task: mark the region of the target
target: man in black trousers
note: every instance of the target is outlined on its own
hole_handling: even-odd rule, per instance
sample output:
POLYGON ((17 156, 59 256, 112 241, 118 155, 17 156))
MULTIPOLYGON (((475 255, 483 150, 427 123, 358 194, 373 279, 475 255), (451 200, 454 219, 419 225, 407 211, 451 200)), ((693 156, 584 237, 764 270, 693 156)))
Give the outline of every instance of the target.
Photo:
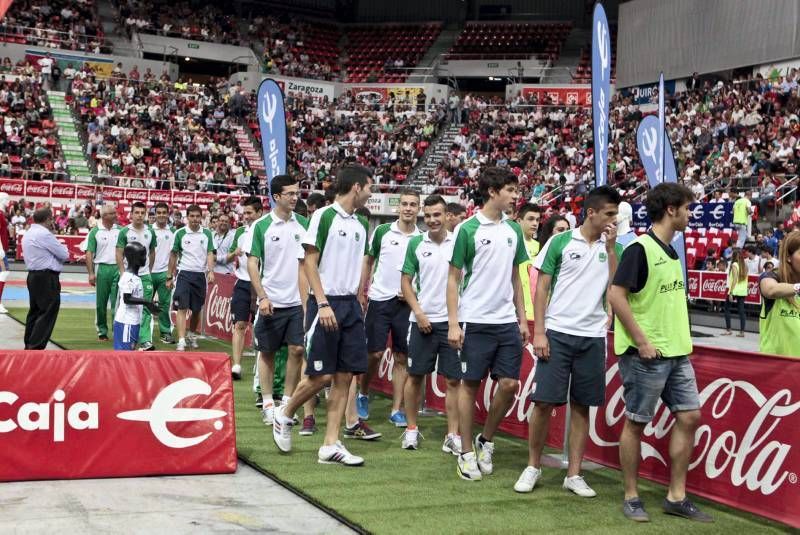
POLYGON ((60 274, 63 264, 68 258, 68 248, 58 241, 52 232, 53 222, 53 214, 49 207, 34 211, 32 226, 24 235, 22 240, 24 260, 28 271, 27 282, 30 306, 26 321, 24 340, 25 349, 38 350, 45 349, 52 333, 60 307, 60 274))

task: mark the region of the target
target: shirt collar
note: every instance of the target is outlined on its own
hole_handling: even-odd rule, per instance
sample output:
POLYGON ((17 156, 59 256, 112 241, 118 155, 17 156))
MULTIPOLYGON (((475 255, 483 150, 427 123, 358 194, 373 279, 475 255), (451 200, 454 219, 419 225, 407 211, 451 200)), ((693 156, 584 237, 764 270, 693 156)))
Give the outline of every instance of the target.
MULTIPOLYGON (((588 244, 588 241, 584 237, 580 231, 580 227, 577 227, 566 232, 571 232, 572 239, 583 242, 588 244)), ((606 237, 602 233, 598 241, 600 243, 606 243, 606 237)))
MULTIPOLYGON (((399 224, 398 220, 395 220, 390 226, 390 230, 393 232, 404 235, 406 234, 399 228, 399 224)), ((415 236, 421 234, 421 232, 418 227, 417 228, 415 224, 414 231, 410 233, 411 236, 415 236)))
POLYGON ((499 223, 492 220, 487 217, 483 214, 482 210, 478 210, 475 215, 478 220, 480 224, 485 225, 502 223, 508 219, 508 216, 503 211, 502 214, 501 220, 499 223))
MULTIPOLYGON (((430 236, 430 231, 428 231, 423 234, 423 241, 433 243, 435 243, 430 236)), ((453 233, 449 231, 447 231, 444 239, 442 243, 447 242, 452 240, 453 233)))
POLYGON ((275 223, 287 223, 292 221, 296 221, 296 215, 294 211, 290 212, 290 217, 289 219, 285 221, 276 215, 274 211, 270 211, 268 215, 275 223))
POLYGON ((331 206, 332 206, 334 210, 336 210, 339 215, 344 218, 355 218, 357 217, 355 211, 351 214, 348 214, 344 209, 338 202, 339 201, 335 201, 331 206))

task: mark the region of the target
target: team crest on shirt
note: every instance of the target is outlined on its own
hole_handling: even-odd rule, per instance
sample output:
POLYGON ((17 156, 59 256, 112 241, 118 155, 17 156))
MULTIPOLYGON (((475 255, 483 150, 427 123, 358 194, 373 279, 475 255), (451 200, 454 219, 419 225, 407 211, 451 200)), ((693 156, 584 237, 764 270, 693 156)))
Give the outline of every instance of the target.
POLYGON ((433 254, 432 253, 431 251, 424 251, 423 253, 422 251, 422 256, 425 257, 429 257, 433 254))
POLYGON ((507 243, 510 248, 512 245, 512 238, 508 237, 507 239, 507 243))
POLYGON ((300 242, 300 235, 295 233, 294 238, 296 242, 300 242))
POLYGON ((360 241, 360 234, 359 232, 355 232, 355 239, 356 241, 360 241))
POLYGON ((599 261, 602 262, 606 262, 607 260, 607 255, 606 253, 601 251, 598 256, 599 261))

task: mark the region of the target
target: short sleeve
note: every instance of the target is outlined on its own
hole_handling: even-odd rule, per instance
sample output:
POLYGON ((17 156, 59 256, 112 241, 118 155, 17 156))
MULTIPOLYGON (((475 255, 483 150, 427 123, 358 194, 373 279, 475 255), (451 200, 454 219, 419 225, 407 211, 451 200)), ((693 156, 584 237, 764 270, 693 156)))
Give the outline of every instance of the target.
POLYGON ((128 229, 129 228, 125 227, 119 231, 116 247, 117 248, 124 248, 127 244, 127 235, 128 229))
POLYGON ((97 247, 97 242, 96 238, 97 230, 97 226, 91 230, 88 236, 87 242, 87 246, 86 250, 87 252, 96 253, 97 247))
POLYGON ((572 231, 567 231, 555 236, 549 240, 545 247, 545 251, 541 252, 537 257, 537 269, 543 273, 553 276, 557 273, 561 265, 563 252, 566 246, 572 239, 572 231), (538 262, 541 257, 541 263, 538 262))
POLYGON ((245 226, 240 226, 235 232, 233 240, 231 244, 230 250, 235 251, 238 246, 240 237, 244 232, 246 228, 245 226))
POLYGON ((152 227, 148 227, 150 232, 151 237, 150 244, 150 249, 155 249, 157 246, 157 236, 153 228, 152 227))
POLYGON ((643 246, 639 243, 633 243, 624 250, 612 284, 628 289, 631 293, 638 293, 643 289, 647 281, 648 275, 648 271, 646 254, 643 246))
POLYGON ((250 249, 247 255, 261 259, 264 251, 264 228, 263 221, 256 224, 252 231, 250 249))
POLYGON ((402 273, 408 275, 413 276, 417 274, 419 270, 419 264, 416 251, 421 241, 421 237, 415 237, 410 241, 406 251, 405 259, 402 268, 402 273))
POLYGON ((517 237, 517 243, 514 261, 515 266, 527 262, 531 260, 525 246, 524 239, 521 228, 516 222, 511 222, 510 224, 515 233, 517 237))
POLYGON ((185 233, 184 229, 180 229, 175 233, 174 237, 172 249, 171 248, 172 252, 179 253, 182 251, 182 239, 185 233))
POLYGON ((390 226, 387 224, 383 224, 378 226, 373 233, 367 252, 368 255, 374 258, 378 258, 380 256, 381 246, 382 240, 386 233, 390 230, 390 226))
POLYGON ((209 253, 213 253, 215 252, 215 248, 214 246, 212 233, 207 229, 203 229, 204 234, 207 238, 207 252, 209 253))
POLYGON ((451 257, 450 264, 458 269, 463 269, 470 259, 469 250, 470 235, 464 225, 461 225, 458 229, 451 257))
POLYGON ((329 225, 322 225, 323 214, 331 208, 323 208, 315 211, 311 219, 306 232, 301 242, 304 245, 314 247, 321 252, 324 247, 324 242, 327 238, 327 232, 329 225))

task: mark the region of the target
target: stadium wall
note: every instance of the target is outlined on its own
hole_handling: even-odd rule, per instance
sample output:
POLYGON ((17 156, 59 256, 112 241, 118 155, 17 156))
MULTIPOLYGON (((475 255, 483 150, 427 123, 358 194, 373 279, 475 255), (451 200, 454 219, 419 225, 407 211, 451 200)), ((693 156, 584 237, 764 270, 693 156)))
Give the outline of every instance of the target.
POLYGON ((619 10, 619 21, 617 75, 617 87, 625 87, 647 83, 658 79, 659 72, 663 71, 666 79, 688 78, 694 72, 709 73, 751 65, 768 64, 800 56, 800 3, 795 0, 762 0, 758 2, 747 0, 673 0, 666 2, 659 0, 635 0, 621 4, 619 10))
POLYGON ((134 33, 133 41, 141 44, 143 51, 147 53, 173 55, 183 58, 183 57, 258 66, 259 61, 255 53, 251 48, 238 46, 154 35, 134 33))

